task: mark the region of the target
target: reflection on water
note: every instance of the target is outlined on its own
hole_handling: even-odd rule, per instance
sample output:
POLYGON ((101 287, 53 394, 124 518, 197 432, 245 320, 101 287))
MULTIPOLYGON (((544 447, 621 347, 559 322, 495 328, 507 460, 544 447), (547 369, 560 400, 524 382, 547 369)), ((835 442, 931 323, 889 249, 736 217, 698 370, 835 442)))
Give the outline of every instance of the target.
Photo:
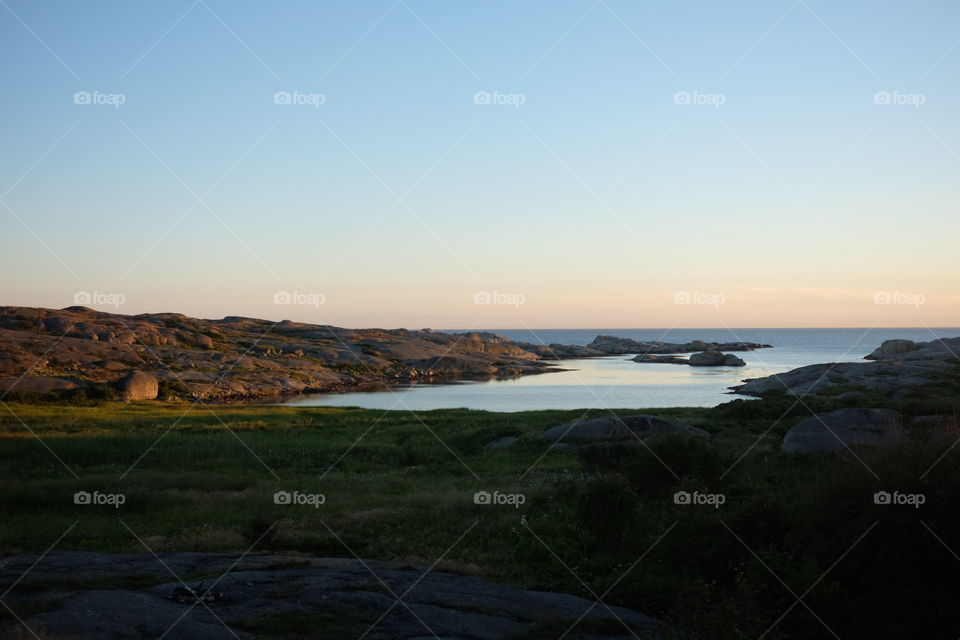
POLYGON ((766 375, 765 371, 746 368, 700 367, 696 368, 679 365, 634 363, 626 355, 602 358, 568 360, 557 363, 564 371, 478 381, 458 381, 442 384, 426 383, 379 385, 352 392, 304 396, 289 400, 288 404, 312 406, 360 406, 365 408, 426 410, 440 408, 465 408, 495 411, 510 411, 615 407, 626 408, 678 406, 712 406, 732 398, 724 393, 727 386, 738 384, 745 377, 766 375))

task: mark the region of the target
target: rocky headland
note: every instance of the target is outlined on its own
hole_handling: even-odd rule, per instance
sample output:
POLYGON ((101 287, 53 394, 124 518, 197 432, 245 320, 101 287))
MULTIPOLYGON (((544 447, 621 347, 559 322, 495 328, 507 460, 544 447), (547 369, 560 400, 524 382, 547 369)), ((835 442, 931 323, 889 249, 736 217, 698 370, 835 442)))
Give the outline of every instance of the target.
POLYGON ((844 390, 849 393, 873 391, 889 394, 895 398, 914 393, 918 388, 940 382, 944 376, 957 371, 960 360, 960 337, 933 340, 928 342, 915 342, 908 340, 888 340, 863 358, 871 362, 849 362, 814 364, 770 376, 745 380, 743 384, 731 388, 735 393, 759 397, 775 392, 801 397, 809 393, 844 390))
POLYGON ((563 345, 545 346, 513 342, 496 334, 477 332, 455 334, 421 330, 348 329, 332 326, 231 316, 218 320, 197 319, 174 313, 125 315, 101 312, 83 307, 70 307, 61 310, 0 306, 0 390, 23 396, 75 396, 81 393, 135 400, 175 395, 197 399, 224 400, 343 390, 370 384, 427 379, 508 376, 557 370, 542 359, 596 354, 592 351, 563 345))

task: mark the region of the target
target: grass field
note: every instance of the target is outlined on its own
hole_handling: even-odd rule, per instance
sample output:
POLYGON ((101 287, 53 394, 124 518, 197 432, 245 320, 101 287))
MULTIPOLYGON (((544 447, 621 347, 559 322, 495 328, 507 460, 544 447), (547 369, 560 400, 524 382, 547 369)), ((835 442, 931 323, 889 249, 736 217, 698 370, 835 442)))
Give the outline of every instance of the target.
POLYGON ((277 552, 418 562, 528 588, 603 596, 604 602, 628 606, 715 637, 756 638, 777 621, 767 638, 824 637, 827 629, 795 597, 813 586, 803 600, 842 637, 902 637, 907 627, 915 637, 940 637, 943 629, 957 629, 957 614, 943 594, 958 592, 960 563, 946 546, 960 550, 960 470, 947 442, 922 437, 897 451, 798 457, 778 450, 783 434, 808 411, 779 399, 734 402, 714 409, 679 408, 650 412, 708 430, 710 441, 661 438, 650 446, 600 446, 550 451, 538 436, 544 429, 585 415, 583 411, 545 411, 504 414, 463 410, 414 412, 263 406, 195 406, 179 403, 104 403, 85 406, 8 404, 0 417, 0 549, 4 554, 46 549, 70 528, 57 547, 119 552, 185 550, 277 552), (879 489, 926 495, 922 508, 874 504, 879 489), (724 496, 722 506, 675 504, 675 492, 724 496), (123 504, 74 504, 74 493, 123 494, 123 504), (275 504, 275 492, 323 495, 323 504, 275 504), (474 504, 477 491, 522 496, 523 504, 474 504), (508 434, 520 438, 513 447, 487 451, 484 444, 508 434))

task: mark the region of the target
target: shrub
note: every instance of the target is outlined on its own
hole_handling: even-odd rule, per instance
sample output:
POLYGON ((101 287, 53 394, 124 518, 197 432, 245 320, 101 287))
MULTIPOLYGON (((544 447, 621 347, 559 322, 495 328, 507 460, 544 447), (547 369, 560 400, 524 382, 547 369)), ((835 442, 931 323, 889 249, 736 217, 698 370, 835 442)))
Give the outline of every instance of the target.
POLYGON ((577 499, 577 516, 581 525, 592 534, 598 543, 611 552, 619 552, 623 547, 627 534, 636 521, 639 514, 640 501, 629 479, 620 474, 606 473, 589 479, 582 487, 577 499))
POLYGON ((158 379, 158 399, 165 400, 188 397, 192 395, 191 389, 184 383, 178 380, 158 379))
POLYGON ((704 483, 714 481, 727 469, 721 455, 707 439, 676 436, 662 436, 645 443, 601 444, 584 447, 577 452, 583 468, 593 473, 618 473, 629 479, 635 491, 642 496, 660 497, 670 492, 686 478, 704 483))

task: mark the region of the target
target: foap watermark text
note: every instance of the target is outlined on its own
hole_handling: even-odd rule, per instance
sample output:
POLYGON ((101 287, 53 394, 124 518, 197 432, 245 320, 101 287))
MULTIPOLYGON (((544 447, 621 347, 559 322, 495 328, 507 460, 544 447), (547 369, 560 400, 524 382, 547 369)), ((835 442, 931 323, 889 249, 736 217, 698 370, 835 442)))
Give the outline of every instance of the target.
POLYGON ((298 491, 276 491, 273 497, 274 504, 280 505, 309 506, 314 508, 318 508, 326 502, 326 495, 317 493, 306 493, 298 491))
POLYGON ((273 293, 273 300, 274 304, 283 305, 291 305, 312 306, 316 308, 325 303, 326 299, 324 295, 317 293, 309 293, 297 291, 289 291, 284 290, 273 293))
POLYGON ((526 499, 525 495, 521 493, 508 494, 497 491, 490 492, 481 490, 475 493, 473 497, 474 504, 481 505, 509 505, 518 508, 525 503, 526 499))
POLYGON ((127 501, 124 493, 102 493, 98 491, 89 492, 81 490, 74 493, 73 498, 74 504, 79 505, 106 506, 110 506, 118 509, 127 501))
POLYGON ((117 293, 110 293, 95 291, 90 292, 86 291, 76 291, 73 296, 73 301, 75 305, 100 305, 111 306, 118 308, 125 303, 126 298, 123 294, 117 293))

